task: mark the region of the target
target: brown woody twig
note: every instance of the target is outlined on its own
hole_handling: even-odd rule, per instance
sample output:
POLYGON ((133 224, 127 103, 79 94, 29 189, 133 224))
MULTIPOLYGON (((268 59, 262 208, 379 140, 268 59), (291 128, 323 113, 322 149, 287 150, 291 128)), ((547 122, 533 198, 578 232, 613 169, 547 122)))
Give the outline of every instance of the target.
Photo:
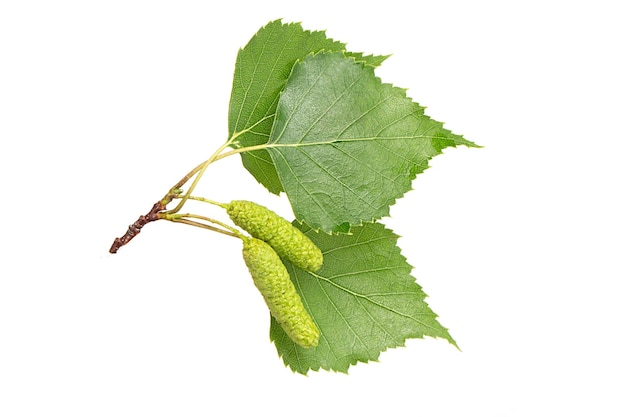
POLYGON ((140 216, 137 221, 130 225, 126 233, 120 238, 115 239, 109 251, 110 253, 114 254, 123 246, 132 240, 136 235, 140 233, 141 229, 148 223, 159 219, 159 212, 163 211, 166 207, 162 200, 156 203, 155 203, 151 210, 145 215, 140 216))

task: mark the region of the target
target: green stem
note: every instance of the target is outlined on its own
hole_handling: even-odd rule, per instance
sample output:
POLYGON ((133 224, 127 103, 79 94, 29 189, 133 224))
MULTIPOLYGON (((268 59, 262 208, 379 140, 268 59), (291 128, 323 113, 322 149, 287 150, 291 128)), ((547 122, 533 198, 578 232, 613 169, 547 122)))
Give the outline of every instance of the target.
POLYGON ((228 231, 217 228, 206 224, 187 219, 183 218, 180 218, 176 219, 171 219, 172 222, 185 224, 206 229, 213 231, 230 236, 235 237, 239 237, 238 235, 231 233, 228 231))
POLYGON ((181 198, 181 200, 175 208, 166 212, 171 213, 175 213, 179 211, 187 200, 191 198, 191 193, 210 164, 229 156, 251 151, 266 149, 272 146, 271 144, 263 144, 240 148, 231 150, 227 152, 220 153, 230 145, 231 141, 235 139, 238 135, 234 135, 229 142, 223 145, 208 159, 199 164, 181 179, 178 183, 173 186, 161 201, 165 206, 175 198, 181 198), (175 190, 178 190, 194 176, 195 174, 196 176, 192 184, 185 194, 181 197, 175 190))
MULTIPOLYGON (((191 196, 188 196, 188 200, 191 200, 198 201, 210 204, 221 207, 225 209, 228 207, 228 204, 222 203, 212 200, 203 197, 193 196, 189 195, 191 196)), ((174 198, 182 198, 178 196, 174 198)))
POLYGON ((175 213, 169 213, 165 212, 160 214, 160 218, 171 221, 184 223, 204 228, 235 237, 242 238, 243 234, 237 229, 220 221, 204 216, 188 213, 183 214, 175 213), (196 219, 215 224, 223 228, 221 229, 213 226, 198 222, 188 219, 196 219))
POLYGON ((248 151, 266 148, 267 144, 258 145, 236 149, 222 154, 224 150, 233 144, 235 144, 238 137, 254 129, 257 125, 274 116, 274 113, 262 118, 249 127, 233 134, 226 142, 215 151, 211 157, 198 165, 182 178, 175 186, 171 188, 161 201, 162 205, 167 205, 179 194, 174 191, 178 190, 191 179, 195 175, 193 182, 174 209, 166 211, 168 213, 177 213, 183 206, 189 198, 201 178, 210 164, 225 157, 248 151))
POLYGON ((265 143, 265 144, 256 145, 252 146, 235 149, 232 150, 224 153, 220 155, 216 156, 215 161, 217 161, 226 157, 241 153, 253 151, 266 149, 274 146, 271 145, 273 144, 269 144, 265 143))
POLYGON ((192 183, 175 208, 166 212, 169 213, 177 213, 182 207, 188 199, 197 185, 199 181, 204 174, 209 165, 217 159, 220 153, 232 143, 233 137, 231 139, 218 148, 212 156, 195 168, 176 184, 176 186, 171 188, 168 195, 172 194, 172 190, 181 188, 191 177, 195 175, 195 177, 192 183))

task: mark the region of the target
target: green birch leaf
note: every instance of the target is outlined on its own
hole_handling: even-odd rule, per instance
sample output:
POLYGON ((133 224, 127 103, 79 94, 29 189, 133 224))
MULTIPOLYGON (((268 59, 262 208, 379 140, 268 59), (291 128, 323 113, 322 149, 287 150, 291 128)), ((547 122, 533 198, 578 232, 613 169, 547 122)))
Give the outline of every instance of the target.
MULTIPOLYGON (((252 146, 266 143, 269 137, 279 96, 296 61, 302 59, 311 53, 322 51, 345 51, 345 44, 328 38, 323 31, 305 31, 298 23, 284 24, 278 20, 269 23, 258 31, 244 48, 240 50, 237 57, 229 108, 229 137, 237 136, 231 146, 235 148, 252 146)), ((241 154, 243 166, 271 192, 277 194, 284 190, 271 160, 266 150, 258 150, 241 154)), ((350 54, 359 61, 369 65, 379 65, 387 56, 364 56, 360 53, 350 54)))
POLYGON ((324 265, 317 273, 308 273, 284 261, 306 308, 320 330, 321 334, 318 346, 313 348, 301 348, 290 339, 275 320, 271 319, 270 336, 283 360, 293 371, 304 374, 311 370, 323 369, 344 372, 357 363, 377 360, 381 352, 387 349, 402 346, 407 338, 422 338, 426 336, 442 338, 457 346, 447 329, 440 325, 435 314, 424 300, 426 296, 410 273, 412 268, 401 253, 397 244, 397 236, 380 223, 365 223, 361 226, 354 227, 350 235, 330 235, 316 232, 305 226, 300 227, 324 252, 324 265))
POLYGON ((389 214, 389 207, 409 190, 413 179, 428 167, 428 161, 447 147, 461 145, 472 147, 477 145, 443 128, 443 124, 425 116, 423 108, 406 96, 405 90, 381 82, 374 74, 373 68, 341 53, 328 52, 310 55, 295 65, 280 98, 276 111, 276 117, 267 148, 297 219, 326 232, 346 232, 351 226, 381 218, 389 214))

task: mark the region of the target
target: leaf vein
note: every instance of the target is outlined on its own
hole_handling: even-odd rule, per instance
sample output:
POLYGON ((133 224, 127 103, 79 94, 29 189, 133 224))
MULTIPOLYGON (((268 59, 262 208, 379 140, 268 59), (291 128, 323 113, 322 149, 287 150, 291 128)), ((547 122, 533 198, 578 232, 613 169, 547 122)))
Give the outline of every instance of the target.
POLYGON ((363 294, 353 291, 348 288, 343 286, 336 283, 332 280, 321 276, 317 276, 321 279, 329 283, 339 289, 344 291, 349 294, 355 297, 364 299, 377 306, 390 312, 415 322, 438 333, 439 329, 438 329, 408 314, 402 312, 371 299, 368 295, 363 294))

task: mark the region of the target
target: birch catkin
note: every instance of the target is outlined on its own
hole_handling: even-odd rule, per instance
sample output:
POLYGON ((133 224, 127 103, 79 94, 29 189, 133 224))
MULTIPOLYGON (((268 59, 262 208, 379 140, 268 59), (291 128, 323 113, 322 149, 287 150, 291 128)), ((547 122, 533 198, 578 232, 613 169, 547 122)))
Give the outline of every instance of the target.
POLYGON ((305 234, 279 215, 265 207, 250 201, 240 200, 233 200, 227 207, 227 212, 233 222, 253 236, 268 243, 282 258, 286 259, 299 268, 312 272, 319 270, 323 262, 323 256, 321 251, 305 234))
POLYGON ((263 296, 272 316, 276 319, 286 333, 294 342, 303 347, 308 348, 317 346, 320 334, 319 330, 305 308, 299 295, 296 290, 287 270, 279 257, 272 247, 263 241, 255 238, 243 237, 243 257, 253 279, 255 285, 263 296))

